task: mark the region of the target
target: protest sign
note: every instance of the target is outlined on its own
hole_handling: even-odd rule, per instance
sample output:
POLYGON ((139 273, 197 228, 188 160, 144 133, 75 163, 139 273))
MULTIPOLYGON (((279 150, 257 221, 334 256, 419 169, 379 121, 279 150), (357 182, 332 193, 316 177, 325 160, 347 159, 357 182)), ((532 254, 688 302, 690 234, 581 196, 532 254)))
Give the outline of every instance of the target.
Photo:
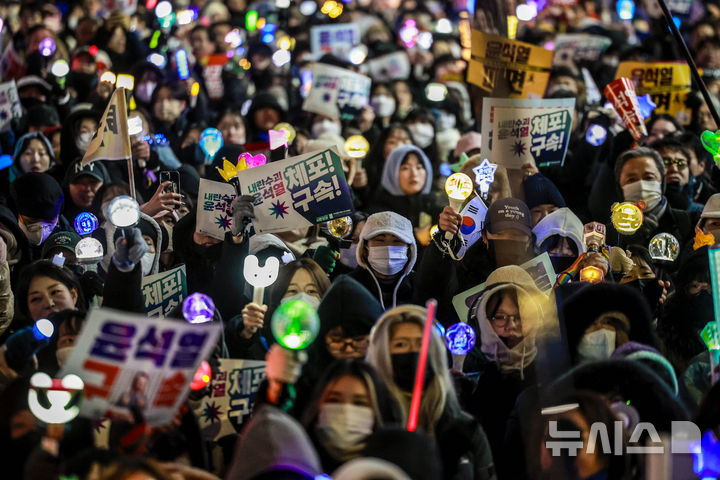
POLYGON ((203 436, 207 441, 213 441, 239 432, 244 422, 249 416, 252 411, 255 401, 255 395, 259 388, 260 384, 265 377, 265 362, 256 360, 230 359, 219 359, 219 363, 205 396, 201 399, 199 407, 195 411, 203 436))
POLYGON ((138 4, 138 0, 103 0, 103 12, 109 17, 110 13, 115 11, 130 15, 134 14, 137 8, 138 4))
POLYGON ((615 74, 615 78, 628 77, 633 83, 638 96, 649 94, 656 105, 654 114, 669 114, 674 116, 681 124, 686 125, 690 123, 691 111, 685 104, 686 97, 691 92, 691 76, 689 66, 684 62, 639 62, 629 61, 620 63, 615 74))
POLYGON ((159 274, 143 277, 141 286, 144 302, 146 312, 149 317, 166 317, 187 295, 187 280, 184 264, 180 266, 159 274))
POLYGON ((17 88, 14 80, 11 81, 0 84, 0 131, 5 131, 10 128, 11 120, 14 118, 22 118, 22 108, 19 99, 17 88))
POLYGON ((395 80, 403 80, 409 78, 411 71, 411 67, 409 59, 407 55, 404 51, 399 51, 393 53, 374 58, 365 62, 361 67, 361 71, 365 74, 370 76, 375 82, 385 82, 395 80))
POLYGON ((341 24, 334 24, 313 26, 310 30, 310 37, 311 51, 315 59, 319 59, 325 54, 331 54, 339 58, 347 60, 349 53, 353 46, 360 44, 360 34, 358 25, 354 23, 345 23, 341 24))
POLYGON ((13 42, 7 42, 7 45, 0 59, 0 78, 3 80, 19 79, 23 77, 27 68, 23 60, 14 49, 13 42))
POLYGON ((529 100, 525 99, 509 99, 487 98, 483 101, 482 124, 481 130, 487 141, 483 141, 480 154, 492 163, 501 165, 507 168, 519 168, 524 164, 533 160, 538 167, 562 165, 566 154, 570 136, 575 102, 575 98, 529 100))
POLYGON ((349 215, 354 212, 350 191, 343 172, 341 160, 336 149, 321 150, 237 172, 242 194, 254 196, 254 212, 253 227, 257 233, 268 233, 306 227, 322 222, 349 215))
POLYGON ((353 119, 359 114, 363 106, 368 106, 371 82, 369 77, 355 73, 349 70, 329 65, 317 63, 312 66, 312 82, 309 93, 303 104, 303 110, 328 116, 333 118, 348 119, 353 119))
POLYGON ((67 363, 60 372, 60 377, 73 373, 81 377, 85 384, 84 397, 79 415, 94 419, 117 416, 129 416, 131 407, 138 407, 150 427, 170 423, 187 395, 191 380, 200 363, 208 357, 215 346, 222 329, 221 323, 190 324, 184 321, 154 318, 101 308, 91 310, 67 363))
POLYGON ((196 232, 205 235, 221 240, 225 239, 225 233, 232 230, 232 216, 231 203, 237 195, 234 187, 228 183, 211 181, 206 179, 201 179, 199 184, 198 201, 196 212, 196 232))
POLYGON ((125 88, 119 87, 113 93, 100 121, 98 128, 90 144, 81 161, 83 167, 91 162, 98 160, 130 160, 132 156, 127 115, 127 104, 125 98, 125 88))
MULTIPOLYGON (((538 289, 547 295, 551 294, 556 277, 555 272, 547 252, 544 253, 519 266, 533 278, 538 289)), ((485 287, 485 282, 453 296, 452 303, 458 316, 461 321, 467 321, 468 313, 474 302, 478 298, 485 287)))
POLYGON ((211 100, 220 100, 224 95, 224 85, 222 79, 222 72, 224 67, 228 60, 227 55, 217 54, 206 57, 202 62, 204 66, 203 71, 203 77, 205 81, 205 85, 208 95, 211 100))
POLYGON ((545 91, 549 78, 553 52, 534 45, 484 33, 478 30, 472 30, 472 56, 468 68, 467 81, 482 89, 486 96, 517 98, 541 98, 545 91))
POLYGON ((565 65, 569 63, 585 63, 598 61, 602 54, 612 43, 610 38, 598 35, 582 34, 563 34, 557 35, 554 41, 554 46, 553 65, 565 65))

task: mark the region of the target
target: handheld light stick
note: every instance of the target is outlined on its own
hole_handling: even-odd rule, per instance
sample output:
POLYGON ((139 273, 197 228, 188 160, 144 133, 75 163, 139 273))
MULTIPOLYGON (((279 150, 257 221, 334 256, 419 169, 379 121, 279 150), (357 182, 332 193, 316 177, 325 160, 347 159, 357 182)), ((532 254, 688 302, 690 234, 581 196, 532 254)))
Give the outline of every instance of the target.
POLYGON ((200 292, 195 292, 188 296, 183 302, 182 312, 185 319, 192 324, 198 324, 212 321, 214 315, 215 309, 214 303, 210 297, 200 292))
POLYGON ((39 420, 47 424, 64 424, 76 418, 80 411, 79 404, 82 398, 84 384, 81 378, 73 374, 67 375, 61 379, 54 379, 43 372, 37 372, 30 378, 30 387, 28 391, 28 406, 33 415, 39 420))
POLYGON ((125 88, 128 90, 133 90, 134 86, 134 78, 132 75, 124 74, 118 74, 116 81, 116 88, 125 88))
POLYGON ((648 246, 648 250, 653 261, 657 266, 658 273, 657 275, 658 279, 662 279, 666 267, 670 266, 678 257, 680 250, 680 246, 678 240, 671 234, 663 232, 656 235, 651 239, 648 246))
POLYGON ((436 299, 431 299, 426 303, 427 314, 423 330, 423 337, 416 370, 412 397, 407 426, 407 430, 412 432, 416 430, 426 369, 432 331, 437 304, 436 299))
POLYGON ((625 235, 632 235, 642 226, 644 216, 639 206, 634 203, 628 202, 623 202, 621 203, 614 203, 611 208, 611 220, 618 233, 625 235))
POLYGON ((206 128, 201 134, 199 141, 200 146, 202 150, 206 155, 204 163, 209 164, 216 153, 224 144, 222 135, 220 131, 214 128, 206 128))
POLYGON ((65 258, 62 252, 59 252, 53 256, 52 261, 53 264, 59 266, 59 267, 63 267, 65 263, 65 258))
POLYGON ((711 154, 716 165, 720 165, 720 129, 714 133, 705 129, 700 136, 701 142, 706 150, 711 154))
POLYGON ((204 389, 211 381, 212 373, 209 363, 207 361, 203 360, 200 365, 196 371, 190 384, 191 390, 196 391, 204 389))
POLYGON ((716 325, 716 329, 720 332, 720 253, 720 244, 716 243, 715 245, 708 247, 709 262, 714 310, 716 325))
POLYGON ((243 274, 246 281, 254 287, 253 294, 253 302, 259 305, 263 304, 264 292, 265 288, 273 284, 276 280, 278 275, 280 263, 278 257, 267 257, 264 267, 260 267, 258 258, 254 255, 248 255, 244 261, 243 274))
POLYGON ((464 361, 466 356, 474 347, 476 343, 476 335, 472 327, 466 323, 459 322, 450 326, 445 334, 445 343, 452 356, 453 362, 453 369, 462 372, 464 361))
POLYGON ((707 347, 709 351, 711 374, 711 383, 714 384, 720 379, 720 372, 715 372, 719 364, 720 366, 720 332, 718 329, 717 322, 709 322, 700 333, 700 335, 707 347))
MULTIPOLYGON (((139 222, 140 216, 140 208, 136 200, 128 196, 122 195, 114 198, 108 205, 106 212, 106 217, 112 225, 120 229, 121 235, 126 239, 128 251, 132 246, 132 237, 126 236, 126 229, 135 225, 139 222)), ((129 264, 125 267, 130 268, 129 264)))
POLYGON ((580 270, 580 282, 599 283, 603 280, 604 276, 603 270, 597 267, 593 266, 586 266, 580 270))
POLYGON ((494 180, 494 174, 497 169, 497 165, 490 163, 488 159, 483 159, 482 163, 478 166, 473 168, 473 172, 475 175, 475 183, 479 186, 481 197, 484 201, 487 201, 490 186, 494 180))
POLYGON ((365 137, 361 135, 352 135, 346 140, 344 147, 348 155, 355 160, 358 168, 362 168, 362 162, 370 148, 369 143, 365 137))
MULTIPOLYGON (((469 176, 462 173, 454 173, 445 181, 445 189, 451 208, 457 212, 459 212, 464 201, 469 197, 473 190, 473 183, 469 176)), ((446 240, 450 240, 452 236, 451 232, 446 232, 445 235, 446 240)))
POLYGON ((199 93, 200 89, 200 85, 198 82, 194 82, 191 87, 190 107, 195 108, 197 104, 197 100, 199 93))
POLYGON ((82 212, 76 216, 74 220, 74 227, 76 232, 82 237, 90 235, 98 228, 99 224, 98 220, 92 213, 88 212, 82 212))
POLYGON ((284 158, 287 158, 288 154, 288 145, 292 143, 296 137, 296 131, 294 127, 290 124, 286 122, 281 122, 274 126, 272 130, 283 132, 287 132, 287 136, 285 137, 286 143, 284 153, 284 158))
POLYGON ((48 319, 39 319, 32 327, 28 326, 16 332, 10 336, 6 342, 5 359, 7 364, 10 368, 19 372, 23 369, 30 358, 43 348, 49 344, 55 330, 54 325, 48 319))
POLYGON ((291 300, 280 305, 273 314, 271 321, 271 330, 273 335, 280 345, 290 350, 302 350, 310 346, 316 338, 319 331, 319 318, 315 309, 307 303, 301 300, 291 300))
POLYGON ((190 73, 189 65, 188 63, 187 54, 184 49, 178 49, 175 54, 176 66, 179 80, 184 80, 190 77, 190 73))

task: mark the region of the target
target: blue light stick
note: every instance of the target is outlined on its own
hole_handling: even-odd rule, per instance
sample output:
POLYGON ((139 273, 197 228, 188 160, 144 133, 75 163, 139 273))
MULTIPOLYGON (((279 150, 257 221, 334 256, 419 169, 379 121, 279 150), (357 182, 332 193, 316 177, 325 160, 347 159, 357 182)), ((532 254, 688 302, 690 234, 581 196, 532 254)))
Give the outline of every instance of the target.
POLYGON ((98 221, 96 217, 91 213, 87 212, 82 212, 77 215, 74 221, 74 227, 79 236, 84 236, 89 235, 93 233, 98 227, 98 221))
POLYGON ((190 76, 187 55, 184 49, 180 49, 176 51, 175 56, 177 66, 177 70, 178 74, 180 80, 185 80, 190 76))
POLYGON ((466 323, 462 322, 458 322, 448 328, 445 337, 446 345, 451 354, 464 356, 472 350, 476 343, 476 335, 472 327, 466 323))
POLYGON ((184 318, 191 324, 197 324, 212 321, 214 315, 215 307, 214 303, 210 297, 199 292, 195 292, 189 296, 184 300, 182 310, 184 318))

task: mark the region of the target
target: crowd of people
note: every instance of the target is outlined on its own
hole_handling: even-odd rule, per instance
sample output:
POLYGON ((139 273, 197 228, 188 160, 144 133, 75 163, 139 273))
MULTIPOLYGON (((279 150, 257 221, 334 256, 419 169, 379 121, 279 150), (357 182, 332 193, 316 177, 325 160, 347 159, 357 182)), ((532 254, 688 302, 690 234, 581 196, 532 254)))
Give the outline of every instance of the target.
MULTIPOLYGON (((590 33, 610 40, 596 61, 568 58, 553 64, 544 97, 576 99, 565 163, 544 168, 532 160, 515 169, 498 164, 489 186, 479 184, 475 174, 488 133, 481 131, 482 91, 467 79, 470 27, 485 29, 491 16, 516 2, 410 0, 284 1, 250 3, 243 0, 101 1, 0 1, 1 81, 15 80, 21 111, 1 121, 0 201, 0 477, 11 479, 380 479, 384 480, 714 478, 720 474, 720 371, 700 332, 715 320, 709 251, 720 238, 720 171, 699 135, 718 130, 711 111, 720 109, 720 4, 715 0, 691 1, 677 22, 707 85, 714 105, 707 105, 695 84, 690 93, 674 93, 685 105, 677 115, 655 112, 646 119, 647 137, 636 140, 602 93, 621 61, 682 61, 680 49, 653 0, 609 2, 593 0, 530 2, 538 16, 520 19, 515 38, 548 49, 560 33, 590 33), (201 292, 212 298, 223 335, 208 362, 216 374, 220 358, 265 360, 265 379, 254 396, 253 413, 236 432, 211 441, 202 435, 195 409, 203 390, 191 392, 171 424, 150 428, 143 417, 149 373, 137 373, 130 391, 119 400, 133 415, 104 420, 81 416, 63 425, 45 424, 32 415, 27 401, 31 375, 42 371, 55 378, 70 358, 92 307, 146 314, 142 278, 185 265, 188 293, 201 292), (246 152, 264 152, 271 161, 334 147, 341 157, 354 208, 350 230, 340 242, 324 224, 274 233, 255 233, 253 196, 239 195, 232 203, 232 226, 222 241, 197 230, 200 179, 222 181, 215 167, 246 152), (320 63, 368 75, 372 80, 368 104, 350 118, 303 110, 308 71, 320 63), (121 74, 133 76, 127 92, 129 122, 132 162, 103 160, 82 164, 121 74), (270 326, 274 312, 291 299, 304 301, 317 311, 320 333, 306 351, 292 351, 278 344, 270 326), (459 170, 475 181, 470 198, 487 208, 476 242, 465 239, 463 210, 450 206, 444 187, 446 177, 459 170), (350 57, 312 50, 311 26, 354 23, 360 36, 350 57), (258 302, 240 274, 246 256, 282 259, 277 279, 258 302), (95 215, 100 225, 93 233, 105 254, 93 269, 76 257, 75 218, 84 211, 95 215), (118 232, 108 217, 108 204, 120 195, 134 195, 142 211, 137 225, 118 232), (640 205, 643 223, 631 233, 612 224, 612 205, 624 202, 640 205), (681 422, 695 422, 696 449, 669 453, 681 422), (465 353, 450 350, 443 334, 459 322, 475 347, 465 353), (290 124, 296 135, 287 147, 270 152, 268 132, 281 123, 290 124), (407 55, 408 71, 364 68, 371 61, 396 53, 407 55), (221 132, 224 144, 212 157, 201 147, 201 133, 212 126, 221 132), (438 302, 425 365, 419 363, 430 299, 438 302), (650 241, 665 232, 678 241, 669 258, 655 255, 650 241), (52 322, 54 334, 38 349, 31 330, 42 318, 52 322), (347 137, 363 135, 370 148, 360 161, 345 149, 347 137), (411 406, 418 366, 425 371, 418 411, 411 406), (527 266, 542 256, 553 266, 548 279, 527 266), (442 99, 428 93, 430 83, 446 86, 442 99), (587 132, 597 124, 607 133, 602 142, 587 132), (635 18, 618 10, 630 2, 635 18), (405 428, 416 415, 418 429, 405 428), (664 454, 642 448, 664 446, 664 454)), ((184 322, 180 304, 167 317, 184 322)))

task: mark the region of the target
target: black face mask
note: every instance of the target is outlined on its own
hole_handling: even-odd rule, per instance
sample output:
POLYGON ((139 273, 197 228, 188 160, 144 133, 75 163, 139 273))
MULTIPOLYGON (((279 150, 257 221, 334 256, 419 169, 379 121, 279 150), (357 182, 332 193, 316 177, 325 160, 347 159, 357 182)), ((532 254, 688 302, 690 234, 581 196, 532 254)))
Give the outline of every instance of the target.
POLYGON ((680 299, 681 305, 681 310, 692 323, 694 329, 699 332, 710 322, 714 320, 714 309, 712 296, 710 292, 704 290, 694 295, 686 294, 680 299))
POLYGON ((654 278, 650 279, 638 279, 624 284, 637 289, 642 293, 651 309, 655 309, 662 294, 663 287, 658 282, 658 278, 654 278))
POLYGON ((495 260, 497 268, 509 265, 521 265, 532 257, 528 254, 526 242, 514 240, 488 240, 488 249, 490 256, 495 260))
MULTIPOLYGON (((392 354, 391 357, 393 372, 393 379, 397 386, 404 391, 411 392, 414 386, 416 367, 418 362, 419 352, 410 352, 412 353, 392 354)), ((428 362, 424 378, 423 389, 427 388, 434 377, 434 372, 431 363, 428 362)))
POLYGON ((220 257, 222 252, 222 242, 209 247, 205 247, 197 244, 192 240, 191 245, 192 251, 201 258, 206 261, 213 262, 217 261, 220 257))
POLYGON ((550 261, 556 274, 564 271, 568 269, 573 263, 576 259, 576 257, 560 256, 550 256, 550 261))
POLYGON ((683 190, 679 183, 672 182, 674 183, 668 183, 666 187, 665 197, 667 198, 668 202, 671 207, 676 209, 685 210, 689 207, 690 203, 690 199, 689 195, 685 192, 683 190))

